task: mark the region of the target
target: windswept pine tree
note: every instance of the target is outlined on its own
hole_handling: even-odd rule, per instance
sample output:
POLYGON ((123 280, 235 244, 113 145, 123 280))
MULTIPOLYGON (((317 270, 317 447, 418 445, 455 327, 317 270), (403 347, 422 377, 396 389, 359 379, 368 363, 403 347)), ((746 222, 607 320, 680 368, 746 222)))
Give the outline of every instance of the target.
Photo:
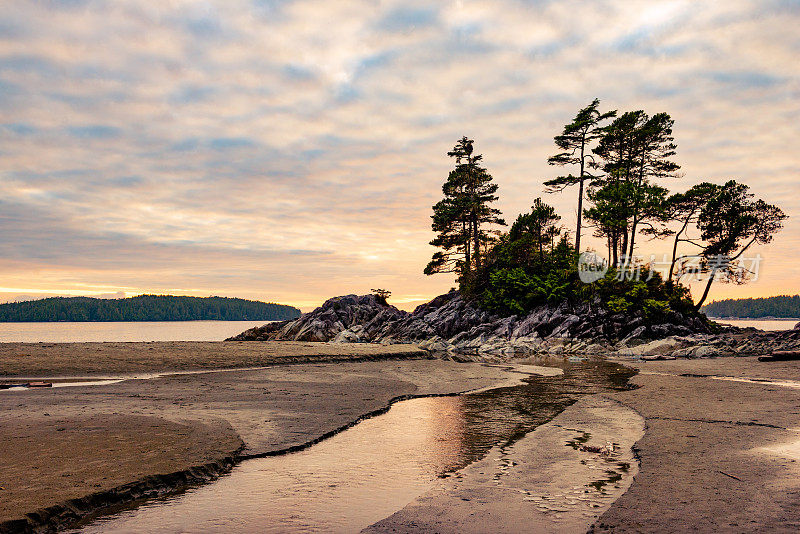
POLYGON ((672 283, 676 266, 679 262, 696 256, 696 254, 690 254, 678 255, 678 248, 681 243, 685 243, 694 247, 695 252, 699 253, 704 247, 698 238, 690 237, 687 233, 693 225, 697 224, 700 211, 720 192, 720 186, 707 182, 703 182, 692 187, 684 193, 675 193, 668 198, 666 210, 669 222, 675 222, 681 226, 676 230, 668 230, 662 234, 674 236, 670 266, 667 281, 672 283))
POLYGON ((754 201, 747 185, 730 180, 720 188, 700 212, 697 225, 701 233, 701 238, 706 244, 701 253, 701 269, 709 275, 705 289, 696 306, 699 311, 707 297, 711 286, 715 279, 722 278, 729 282, 742 283, 746 281, 750 273, 738 261, 753 244, 768 244, 783 226, 783 222, 787 217, 781 209, 760 199, 754 201))
POLYGON ((651 117, 640 110, 622 114, 605 128, 597 147, 592 151, 602 160, 599 164, 605 174, 602 178, 594 180, 588 197, 596 204, 584 213, 596 228, 596 235, 607 238, 610 259, 615 265, 632 257, 638 232, 642 229, 652 234, 657 232, 657 225, 666 219, 665 204, 668 191, 653 180, 674 176, 680 167, 670 159, 675 153, 676 146, 672 134, 673 121, 667 113, 658 113, 651 117))
POLYGON ((594 99, 592 103, 579 111, 573 121, 565 126, 561 134, 554 137, 555 144, 562 152, 550 157, 547 162, 551 165, 572 165, 577 166, 578 170, 577 176, 570 173, 545 182, 548 192, 559 192, 572 185, 578 185, 577 218, 575 241, 575 249, 580 253, 584 194, 585 184, 590 183, 600 177, 588 171, 595 168, 593 156, 591 152, 592 144, 603 136, 604 131, 601 123, 616 116, 616 111, 602 113, 598 110, 600 99, 594 99))
POLYGON ((499 211, 490 205, 497 200, 496 194, 498 187, 486 169, 480 165, 483 159, 482 155, 474 153, 473 140, 463 136, 447 155, 456 159, 456 165, 441 188, 445 198, 433 206, 432 229, 438 235, 429 243, 443 250, 436 252, 424 271, 426 275, 445 272, 454 272, 459 274, 459 279, 462 284, 469 281, 472 273, 481 268, 481 254, 494 239, 494 233, 486 228, 487 225, 505 225, 499 211))

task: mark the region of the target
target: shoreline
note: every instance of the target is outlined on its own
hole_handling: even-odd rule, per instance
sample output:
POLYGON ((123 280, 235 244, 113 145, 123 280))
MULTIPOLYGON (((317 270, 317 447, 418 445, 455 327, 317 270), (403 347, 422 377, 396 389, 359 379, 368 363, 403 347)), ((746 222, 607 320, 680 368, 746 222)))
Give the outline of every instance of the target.
POLYGON ((276 365, 355 361, 378 361, 384 359, 432 358, 428 352, 410 344, 379 345, 359 344, 334 344, 303 342, 275 342, 257 343, 218 341, 161 341, 157 342, 132 342, 0 343, 0 380, 26 376, 42 376, 61 377, 78 376, 89 377, 162 373, 177 371, 203 371, 243 369, 276 365))
MULTIPOLYGON (((448 490, 440 486, 421 509, 417 501, 369 528, 376 532, 403 524, 422 525, 424 517, 447 516, 453 531, 463 531, 476 512, 475 506, 494 521, 494 531, 512 531, 519 517, 532 517, 559 530, 662 532, 688 529, 757 531, 764 525, 773 528, 800 527, 800 481, 800 430, 796 424, 800 399, 800 371, 798 362, 759 363, 753 356, 655 361, 608 359, 641 372, 629 380, 639 389, 588 395, 510 446, 516 463, 499 471, 508 480, 548 449, 551 466, 560 465, 553 475, 574 470, 576 456, 568 457, 557 427, 561 418, 578 422, 569 427, 612 439, 613 418, 591 426, 587 419, 592 403, 615 405, 644 418, 646 430, 637 440, 619 440, 623 455, 632 450, 641 461, 638 474, 624 473, 615 482, 630 486, 600 506, 576 515, 561 504, 543 511, 545 479, 527 485, 524 492, 501 491, 493 500, 511 505, 517 516, 490 510, 479 502, 487 487, 475 474, 481 468, 507 466, 508 451, 493 451, 465 468, 458 480, 467 500, 441 500, 448 490)), ((213 480, 243 460, 300 451, 386 411, 396 402, 416 397, 457 395, 483 389, 508 386, 537 369, 530 358, 490 364, 460 363, 419 357, 413 348, 405 347, 405 357, 397 357, 391 347, 362 346, 356 355, 307 355, 311 362, 299 367, 292 357, 264 368, 184 371, 147 380, 128 380, 117 384, 0 395, 0 403, 27 398, 13 416, 6 410, 0 421, 6 430, 33 416, 33 430, 52 416, 51 429, 62 420, 91 421, 112 409, 159 427, 157 436, 170 436, 201 447, 203 442, 183 435, 199 430, 191 421, 215 426, 215 440, 222 429, 229 446, 209 461, 190 461, 181 469, 163 469, 160 474, 148 473, 94 492, 86 492, 37 509, 25 518, 0 522, 0 532, 31 531, 35 528, 61 527, 110 506, 182 491, 188 486, 213 480), (210 391, 234 387, 222 397, 239 403, 236 412, 222 413, 210 391), (250 389, 268 385, 269 397, 249 407, 250 389), (82 405, 92 396, 102 409, 76 412, 63 404, 82 405), (144 400, 144 413, 139 398, 168 395, 162 404, 144 400), (255 414, 271 423, 252 425, 255 414), (327 405, 328 413, 314 413, 327 405)), ((3 431, 0 445, 9 450, 8 433, 3 431)), ((14 480, 4 465, 0 481, 14 480)), ((148 360, 148 343, 141 343, 142 358, 148 360)), ((346 352, 352 345, 337 346, 337 350, 346 352)))
POLYGON ((307 448, 364 420, 385 412, 396 402, 409 398, 439 395, 455 395, 488 387, 504 387, 524 377, 511 369, 420 358, 412 349, 405 358, 388 355, 392 348, 372 347, 376 361, 365 360, 364 347, 348 361, 324 362, 318 360, 306 365, 276 365, 263 370, 171 375, 149 380, 130 380, 108 385, 35 390, 0 395, 0 404, 8 407, 0 418, 0 451, 7 451, 9 461, 0 467, 4 501, 0 503, 0 532, 54 530, 107 507, 176 492, 190 485, 215 479, 245 459, 284 454, 307 448), (65 436, 80 438, 87 427, 92 433, 88 441, 95 475, 53 471, 53 464, 67 471, 85 463, 62 447, 65 436), (43 465, 27 465, 19 453, 32 446, 51 452, 51 462, 43 465), (160 469, 148 468, 149 448, 177 451, 180 458, 159 458, 160 469), (118 448, 120 438, 139 446, 124 452, 109 452, 108 448, 118 448), (103 412, 127 414, 104 424, 103 412), (170 445, 149 446, 151 438, 168 439, 170 445), (119 466, 119 453, 139 467, 119 466), (79 480, 75 490, 69 490, 63 482, 79 480), (219 411, 232 402, 237 406, 235 410, 219 411), (196 433, 211 424, 214 432, 196 433), (201 460, 203 451, 212 455, 209 461, 201 460), (105 434, 107 428, 118 429, 117 434, 105 434), (19 477, 27 478, 27 485, 20 486, 19 477), (219 446, 220 440, 229 444, 224 451, 219 446), (154 432, 143 432, 149 424, 154 432), (151 399, 164 396, 160 403, 151 399))

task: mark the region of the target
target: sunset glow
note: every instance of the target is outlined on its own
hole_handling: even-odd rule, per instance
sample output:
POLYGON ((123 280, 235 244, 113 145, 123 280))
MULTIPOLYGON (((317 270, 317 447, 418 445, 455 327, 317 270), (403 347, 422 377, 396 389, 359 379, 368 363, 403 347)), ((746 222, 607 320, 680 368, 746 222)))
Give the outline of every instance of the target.
MULTIPOLYGON (((451 2, 447 3, 262 1, 203 2, 14 1, 0 7, 0 301, 52 295, 102 295, 156 293, 233 296, 292 304, 308 311, 330 296, 386 288, 393 292, 392 302, 407 310, 449 289, 455 282, 449 274, 427 277, 421 273, 432 253, 430 215, 452 163, 446 153, 461 135, 471 136, 500 189, 498 206, 511 221, 543 192, 543 182, 560 172, 546 163, 555 150, 552 139, 582 106, 599 97, 604 109, 667 111, 673 116, 682 178, 663 185, 677 191, 704 180, 720 183, 732 178, 748 183, 756 196, 781 207, 790 218, 771 245, 751 251, 764 257, 758 281, 742 286, 715 284, 709 298, 762 296, 798 292, 800 236, 798 121, 800 117, 800 7, 796 1, 664 2, 590 2, 451 2)), ((575 219, 574 195, 545 195, 571 229, 575 219)), ((667 242, 641 243, 641 254, 669 252, 667 242)), ((604 245, 587 230, 583 239, 602 252, 604 245)))

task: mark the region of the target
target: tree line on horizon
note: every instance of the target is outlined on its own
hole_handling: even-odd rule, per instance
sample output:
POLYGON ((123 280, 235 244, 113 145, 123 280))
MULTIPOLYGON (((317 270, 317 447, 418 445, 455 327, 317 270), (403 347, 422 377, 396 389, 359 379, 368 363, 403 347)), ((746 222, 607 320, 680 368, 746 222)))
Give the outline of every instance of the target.
POLYGON ((741 256, 754 244, 767 244, 782 227, 786 215, 779 208, 753 196, 748 186, 732 179, 721 185, 703 181, 684 191, 671 193, 663 183, 678 177, 679 165, 673 161, 677 149, 673 135, 674 122, 668 113, 601 111, 597 98, 575 116, 554 139, 558 152, 548 159, 548 164, 567 168, 569 172, 544 182, 547 193, 554 194, 577 185, 577 219, 573 242, 554 209, 538 197, 533 200, 530 212, 519 215, 507 232, 500 229, 508 225, 493 204, 498 198, 498 187, 469 138, 463 136, 448 154, 456 163, 442 187, 443 199, 433 206, 432 228, 436 235, 431 244, 438 248, 424 272, 428 274, 455 272, 462 293, 479 297, 488 308, 518 314, 539 304, 571 298, 585 299, 600 297, 614 311, 640 309, 649 314, 677 311, 699 311, 714 280, 744 284, 751 275, 741 256), (577 262, 584 223, 604 242, 611 269, 598 284, 579 284, 577 262), (640 238, 669 240, 671 252, 668 273, 664 278, 634 256, 640 238), (706 276, 705 290, 697 303, 693 303, 688 289, 680 283, 682 276, 694 273, 706 276), (647 271, 646 280, 632 278, 632 272, 647 271))
POLYGON ((159 295, 142 295, 134 297, 119 299, 101 299, 89 297, 52 297, 38 300, 0 304, 0 322, 51 322, 66 321, 73 322, 154 321, 231 320, 242 321, 246 320, 265 321, 295 319, 300 316, 300 310, 291 306, 236 298, 220 297, 202 297, 159 295))
POLYGON ((800 318, 800 295, 780 295, 769 297, 760 298, 726 299, 712 302, 705 305, 702 310, 709 316, 716 317, 761 318, 769 317, 780 318, 800 318))

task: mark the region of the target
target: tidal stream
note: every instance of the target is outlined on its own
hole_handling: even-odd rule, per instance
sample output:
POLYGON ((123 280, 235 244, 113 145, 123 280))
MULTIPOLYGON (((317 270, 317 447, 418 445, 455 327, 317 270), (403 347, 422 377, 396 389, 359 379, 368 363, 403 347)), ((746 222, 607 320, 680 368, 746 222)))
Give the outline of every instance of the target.
POLYGON ((549 420, 584 395, 606 390, 624 388, 633 371, 608 362, 587 360, 575 363, 559 363, 565 374, 556 376, 531 376, 521 385, 457 396, 419 398, 398 402, 385 414, 365 420, 345 431, 300 452, 243 461, 229 474, 214 482, 163 498, 145 501, 111 515, 96 518, 74 532, 96 533, 119 532, 356 532, 392 514, 429 489, 437 477, 445 477, 485 455, 492 447, 508 445, 549 420))

